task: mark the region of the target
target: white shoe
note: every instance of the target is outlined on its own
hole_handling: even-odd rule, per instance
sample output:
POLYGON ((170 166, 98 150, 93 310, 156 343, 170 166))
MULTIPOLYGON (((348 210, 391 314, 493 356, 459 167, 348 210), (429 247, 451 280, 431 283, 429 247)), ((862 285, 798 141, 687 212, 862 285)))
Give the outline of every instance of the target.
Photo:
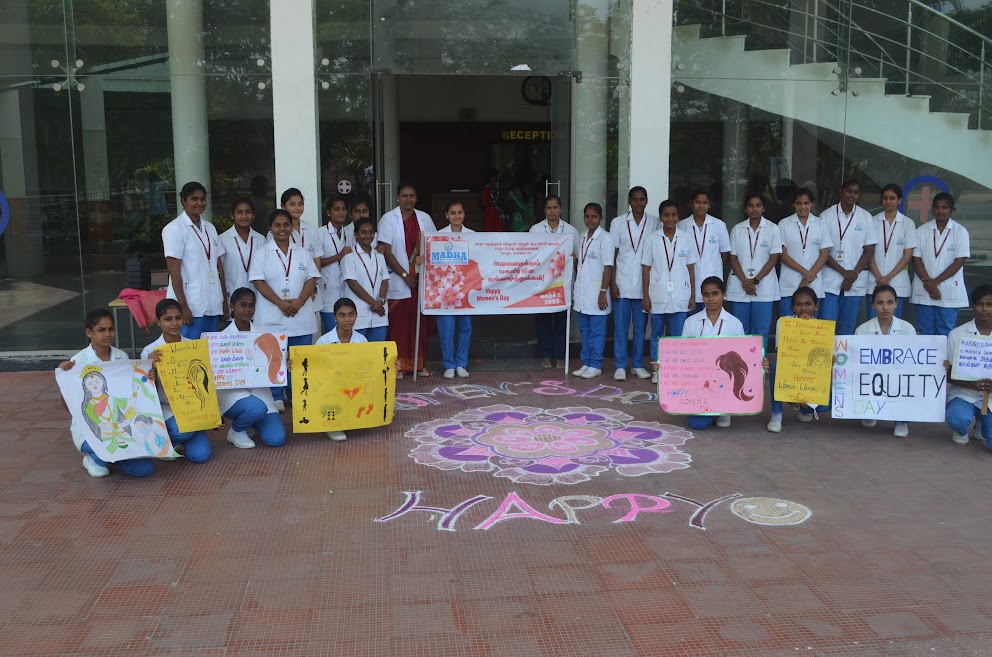
POLYGON ((396 379, 399 380, 403 379, 404 377, 404 373, 400 371, 397 371, 396 374, 396 379))
POLYGON ((467 378, 471 375, 470 374, 464 367, 457 367, 456 369, 456 373, 458 377, 463 378, 467 378))
POLYGON ((572 372, 573 377, 574 376, 582 376, 586 373, 585 372, 589 370, 588 366, 583 365, 583 366, 576 370, 572 372))
POLYGON ((345 433, 340 431, 330 431, 332 432, 327 432, 327 436, 330 440, 335 441, 344 441, 348 438, 345 433))
POLYGON ((782 430, 782 422, 780 421, 773 420, 766 425, 766 429, 770 432, 776 433, 780 433, 782 430))
POLYGON ((585 372, 581 374, 581 378, 590 379, 600 376, 602 374, 602 370, 598 368, 587 368, 585 372))
POLYGON ((893 434, 895 437, 904 438, 909 435, 909 426, 907 422, 896 422, 894 427, 893 434))
POLYGON ((721 415, 716 418, 715 423, 715 427, 725 428, 730 427, 732 421, 731 416, 727 415, 721 415))
POLYGON ((90 476, 97 478, 109 476, 110 472, 109 468, 97 464, 89 454, 83 454, 82 464, 90 476))
POLYGON ((256 446, 253 440, 248 437, 247 433, 239 431, 235 431, 232 426, 226 437, 227 441, 236 447, 242 449, 250 449, 256 446))
POLYGON ((455 370, 453 369, 446 369, 443 374, 443 378, 447 379, 451 379, 455 378, 455 370))
POLYGON ((969 433, 970 437, 976 440, 982 440, 981 432, 980 423, 976 421, 972 426, 969 433))
POLYGON ((877 422, 876 420, 870 419, 865 419, 861 421, 862 426, 868 428, 872 428, 876 426, 877 422))
POLYGON ((283 413, 281 412, 285 412, 285 404, 283 400, 279 399, 280 400, 274 400, 274 406, 278 412, 283 413))
POLYGON ((813 422, 814 416, 811 414, 798 413, 798 419, 800 422, 807 423, 813 422))
POLYGON ((952 434, 952 441, 959 445, 965 445, 969 443, 969 438, 967 434, 963 435, 956 433, 952 434))
POLYGON ((614 380, 619 381, 626 381, 626 370, 621 368, 615 370, 614 376, 614 380))
POLYGON ((658 383, 658 373, 656 372, 652 374, 651 375, 651 381, 654 385, 658 383))
POLYGON ((631 372, 640 379, 647 379, 652 377, 651 373, 649 373, 646 369, 642 368, 633 368, 631 372))

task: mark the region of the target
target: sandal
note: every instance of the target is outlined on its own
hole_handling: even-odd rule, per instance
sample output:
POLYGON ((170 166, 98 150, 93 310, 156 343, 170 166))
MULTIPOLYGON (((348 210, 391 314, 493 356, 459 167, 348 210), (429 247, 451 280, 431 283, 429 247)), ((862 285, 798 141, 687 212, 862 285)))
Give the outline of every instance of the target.
POLYGON ((428 377, 432 375, 433 374, 429 371, 425 369, 422 370, 417 373, 418 378, 419 377, 428 377))

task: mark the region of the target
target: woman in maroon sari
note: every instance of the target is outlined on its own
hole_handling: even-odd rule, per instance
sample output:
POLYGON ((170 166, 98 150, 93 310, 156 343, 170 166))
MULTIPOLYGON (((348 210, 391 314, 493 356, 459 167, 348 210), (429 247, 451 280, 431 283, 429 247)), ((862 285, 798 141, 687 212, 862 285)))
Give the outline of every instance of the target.
POLYGON ((489 170, 489 182, 482 188, 481 199, 481 204, 484 211, 484 231, 489 232, 500 232, 506 230, 506 213, 503 207, 499 183, 499 172, 494 168, 489 170))
POLYGON ((410 184, 400 184, 398 192, 398 206, 381 217, 378 228, 377 239, 391 273, 387 296, 389 308, 389 325, 387 331, 387 340, 396 342, 398 355, 397 364, 397 375, 418 371, 420 376, 428 376, 425 366, 429 328, 428 318, 421 315, 419 353, 416 364, 413 356, 417 347, 416 327, 419 269, 418 265, 422 263, 421 244, 423 234, 437 232, 433 222, 428 214, 415 209, 417 198, 416 189, 410 184))

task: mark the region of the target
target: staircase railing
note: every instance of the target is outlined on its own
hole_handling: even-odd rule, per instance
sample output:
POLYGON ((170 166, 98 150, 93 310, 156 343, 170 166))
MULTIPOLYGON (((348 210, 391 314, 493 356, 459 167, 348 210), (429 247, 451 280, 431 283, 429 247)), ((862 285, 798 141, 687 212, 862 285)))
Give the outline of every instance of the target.
POLYGON ((838 64, 837 71, 842 89, 858 78, 880 78, 886 80, 886 94, 930 97, 930 111, 969 113, 971 127, 982 128, 992 114, 992 90, 988 86, 989 59, 992 55, 992 38, 917 0, 884 0, 870 3, 856 0, 794 0, 784 3, 765 0, 676 0, 675 24, 701 24, 703 37, 746 35, 748 50, 786 48, 792 53, 792 63, 830 62, 838 64))

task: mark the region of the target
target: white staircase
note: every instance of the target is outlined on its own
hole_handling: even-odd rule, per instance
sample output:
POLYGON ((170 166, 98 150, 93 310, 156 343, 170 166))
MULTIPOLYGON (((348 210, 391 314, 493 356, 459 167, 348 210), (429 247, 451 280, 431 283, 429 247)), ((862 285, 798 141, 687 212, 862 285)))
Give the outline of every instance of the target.
POLYGON ((853 77, 848 80, 846 90, 842 90, 836 63, 791 64, 789 49, 745 51, 745 36, 700 38, 700 24, 673 27, 673 77, 680 84, 767 111, 850 136, 958 174, 986 187, 992 187, 992 130, 969 129, 969 115, 964 113, 930 112, 930 97, 885 95, 886 79, 853 77))

